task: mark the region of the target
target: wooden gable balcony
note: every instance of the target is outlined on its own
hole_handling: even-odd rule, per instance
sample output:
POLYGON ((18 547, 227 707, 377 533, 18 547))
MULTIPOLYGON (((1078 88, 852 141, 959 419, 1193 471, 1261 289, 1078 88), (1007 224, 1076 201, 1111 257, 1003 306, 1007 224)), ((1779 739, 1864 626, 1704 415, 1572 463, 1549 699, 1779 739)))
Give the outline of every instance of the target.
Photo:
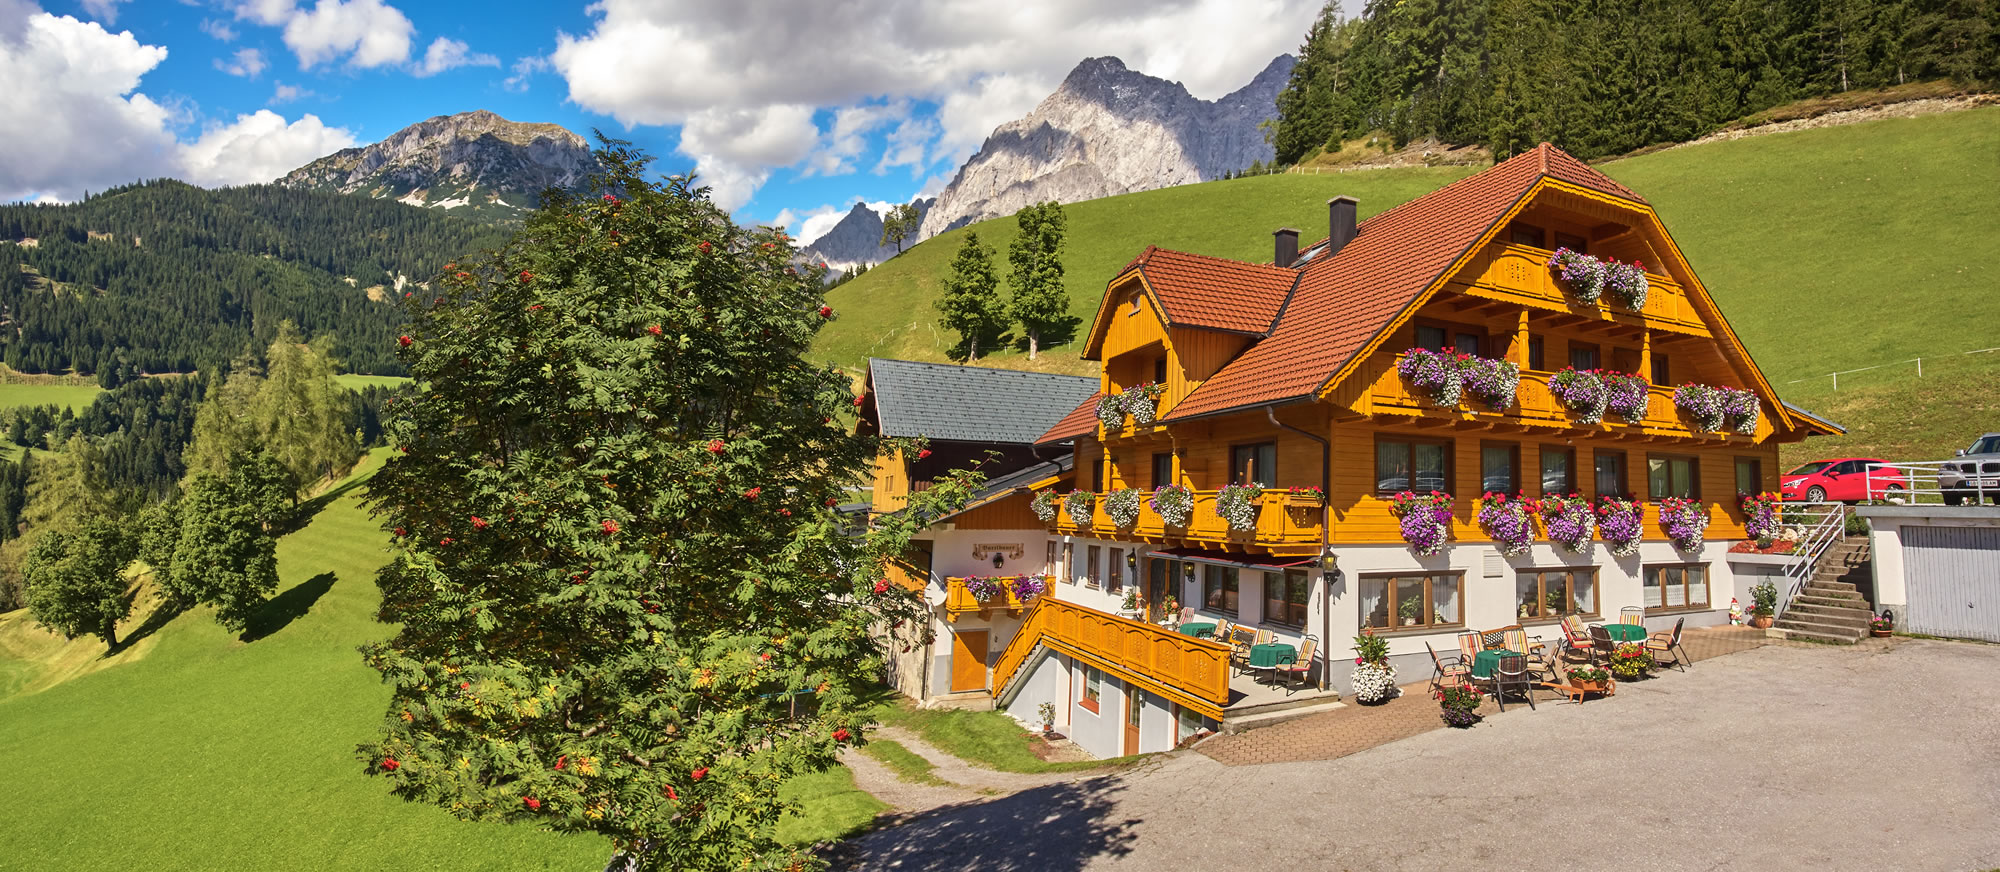
POLYGON ((1691 303, 1684 289, 1672 277, 1652 272, 1646 273, 1649 287, 1645 304, 1636 314, 1613 302, 1608 293, 1590 305, 1575 301, 1547 265, 1554 251, 1526 245, 1496 242, 1484 246, 1474 258, 1445 288, 1470 297, 1515 304, 1542 311, 1565 313, 1584 320, 1623 323, 1671 332, 1704 337, 1713 335, 1691 303))
POLYGON ((1059 511, 1051 529, 1058 534, 1113 540, 1143 542, 1162 545, 1203 547, 1290 556, 1317 555, 1326 512, 1320 502, 1292 496, 1282 489, 1269 489, 1259 497, 1255 529, 1241 532, 1230 529, 1227 521, 1215 512, 1217 490, 1195 490, 1191 515, 1187 527, 1169 527, 1149 503, 1150 493, 1142 497, 1138 517, 1131 527, 1118 527, 1105 511, 1104 504, 1108 493, 1098 492, 1091 525, 1076 525, 1066 511, 1059 511))

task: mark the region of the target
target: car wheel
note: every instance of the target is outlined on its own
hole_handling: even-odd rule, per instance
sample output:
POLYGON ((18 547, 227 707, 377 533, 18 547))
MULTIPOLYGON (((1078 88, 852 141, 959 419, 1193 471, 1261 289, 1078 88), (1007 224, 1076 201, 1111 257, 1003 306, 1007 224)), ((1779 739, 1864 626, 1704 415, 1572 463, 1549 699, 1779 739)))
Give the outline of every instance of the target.
POLYGON ((1883 499, 1888 500, 1894 500, 1901 499, 1903 494, 1904 489, 1901 485, 1891 484, 1884 489, 1883 495, 1883 499))
POLYGON ((1964 496, 1961 494, 1947 492, 1942 495, 1945 505, 1950 506, 1960 506, 1963 502, 1964 496))
POLYGON ((1809 488, 1806 493, 1806 500, 1809 502, 1825 502, 1827 495, 1825 489, 1817 485, 1809 488))

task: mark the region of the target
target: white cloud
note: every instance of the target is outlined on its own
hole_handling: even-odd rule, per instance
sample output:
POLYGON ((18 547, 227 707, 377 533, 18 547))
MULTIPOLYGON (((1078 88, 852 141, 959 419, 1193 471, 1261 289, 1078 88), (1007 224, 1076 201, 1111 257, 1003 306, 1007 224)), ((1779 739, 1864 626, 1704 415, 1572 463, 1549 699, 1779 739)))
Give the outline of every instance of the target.
POLYGON ((935 120, 927 118, 906 118, 888 135, 882 155, 874 170, 878 175, 896 166, 909 166, 913 175, 920 174, 927 164, 926 155, 929 145, 939 134, 941 128, 935 120))
POLYGON ((220 42, 231 42, 237 38, 238 34, 227 22, 216 19, 204 19, 201 24, 202 31, 220 42))
POLYGON ((842 108, 835 112, 833 123, 825 135, 824 144, 806 160, 804 175, 842 175, 854 172, 854 160, 868 147, 867 134, 886 123, 908 115, 909 105, 906 100, 893 105, 867 105, 842 108))
POLYGON ((238 116, 234 124, 209 126, 195 142, 184 147, 182 179, 199 185, 212 186, 268 182, 315 159, 355 144, 354 136, 343 128, 329 128, 316 116, 309 113, 290 123, 271 110, 260 110, 253 114, 238 116))
POLYGON ((0 3, 0 80, 10 84, 0 91, 0 141, 35 144, 33 148, 0 148, 0 202, 24 199, 71 200, 85 192, 148 177, 175 176, 205 184, 263 181, 354 140, 346 130, 327 127, 312 115, 290 123, 268 110, 208 129, 192 144, 182 144, 173 132, 177 112, 138 91, 142 77, 167 59, 166 48, 141 44, 130 32, 110 33, 99 24, 30 10, 11 12, 0 3))
POLYGON ((802 213, 798 213, 789 208, 782 209, 772 221, 770 225, 783 228, 794 237, 799 246, 808 245, 822 236, 836 224, 847 212, 829 204, 813 208, 802 213))
POLYGON ((274 105, 315 96, 315 92, 307 89, 302 86, 288 85, 282 82, 276 82, 273 95, 269 102, 274 105))
POLYGON ((417 77, 427 77, 451 69, 467 66, 481 66, 498 67, 500 63, 497 57, 489 54, 473 53, 466 42, 439 36, 429 46, 423 58, 412 71, 417 77))
POLYGON ((291 0, 248 0, 235 4, 235 16, 267 26, 283 26, 282 39, 297 57, 302 70, 345 57, 347 65, 364 69, 408 62, 416 28, 401 11, 379 0, 320 0, 309 10, 298 6, 291 0))
POLYGON ((678 151, 696 160, 702 182, 712 188, 712 199, 725 210, 732 211, 744 205, 769 176, 771 168, 794 165, 807 156, 819 136, 809 106, 781 105, 748 110, 710 109, 688 118, 682 126, 678 151))
POLYGON ((90 15, 106 24, 115 24, 119 11, 119 4, 129 0, 82 0, 82 6, 90 15))
POLYGON ((534 74, 546 71, 550 65, 546 58, 539 56, 526 56, 517 59, 509 70, 513 74, 503 80, 502 85, 506 90, 519 93, 528 90, 528 81, 534 74))
POLYGON ((255 48, 243 48, 236 51, 229 59, 217 58, 213 61, 215 68, 235 76, 255 79, 268 65, 260 50, 255 48))
MULTIPOLYGON (((887 0, 802 4, 789 0, 601 0, 590 7, 593 27, 585 34, 559 33, 550 61, 567 82, 571 101, 629 125, 683 124, 703 112, 760 112, 783 106, 852 107, 915 99, 940 103, 936 129, 920 158, 910 141, 902 142, 882 169, 910 164, 920 174, 938 161, 968 155, 998 123, 1024 115, 1085 57, 1112 54, 1147 74, 1183 81, 1196 96, 1212 100, 1250 81, 1275 55, 1294 50, 1321 5, 1319 0, 1019 0, 1005 3, 887 0)), ((786 164, 756 166, 740 155, 729 172, 749 177, 786 164)), ((827 160, 839 168, 838 137, 828 137, 827 160)))

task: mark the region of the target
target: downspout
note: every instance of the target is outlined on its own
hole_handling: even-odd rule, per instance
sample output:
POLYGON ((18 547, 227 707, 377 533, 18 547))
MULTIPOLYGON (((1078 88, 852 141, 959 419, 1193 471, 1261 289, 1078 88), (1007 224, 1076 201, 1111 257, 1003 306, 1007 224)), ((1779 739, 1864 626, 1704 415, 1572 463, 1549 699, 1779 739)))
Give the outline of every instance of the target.
MULTIPOLYGON (((1275 406, 1265 406, 1268 420, 1276 427, 1297 433, 1320 444, 1322 451, 1322 482, 1321 489, 1327 502, 1322 506, 1322 518, 1318 556, 1323 562, 1328 546, 1328 529, 1327 516, 1332 494, 1331 481, 1330 440, 1302 429, 1281 422, 1275 415, 1275 406)), ((1331 664, 1330 618, 1332 581, 1322 568, 1322 667, 1318 689, 1323 692, 1327 689, 1331 664)))

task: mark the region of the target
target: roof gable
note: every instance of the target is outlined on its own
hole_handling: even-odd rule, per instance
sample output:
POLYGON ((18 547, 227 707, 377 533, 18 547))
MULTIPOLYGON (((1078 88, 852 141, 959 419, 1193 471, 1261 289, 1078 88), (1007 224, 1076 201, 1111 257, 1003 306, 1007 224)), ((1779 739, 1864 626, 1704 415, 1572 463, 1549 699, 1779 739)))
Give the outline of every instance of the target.
POLYGON ((1133 275, 1137 274, 1143 291, 1152 298, 1166 326, 1213 330, 1263 336, 1273 328, 1300 275, 1296 270, 1149 246, 1108 284, 1083 353, 1083 359, 1098 359, 1110 319, 1133 275))
POLYGON ((1034 440, 1037 445, 1068 441, 1080 436, 1094 432, 1097 424, 1096 409, 1098 403, 1105 395, 1100 391, 1091 394, 1047 430, 1034 440))
POLYGON ((1012 370, 948 365, 870 358, 868 388, 883 436, 994 443, 1032 443, 1050 426, 1074 408, 1074 403, 1098 390, 1099 379, 1012 370))

